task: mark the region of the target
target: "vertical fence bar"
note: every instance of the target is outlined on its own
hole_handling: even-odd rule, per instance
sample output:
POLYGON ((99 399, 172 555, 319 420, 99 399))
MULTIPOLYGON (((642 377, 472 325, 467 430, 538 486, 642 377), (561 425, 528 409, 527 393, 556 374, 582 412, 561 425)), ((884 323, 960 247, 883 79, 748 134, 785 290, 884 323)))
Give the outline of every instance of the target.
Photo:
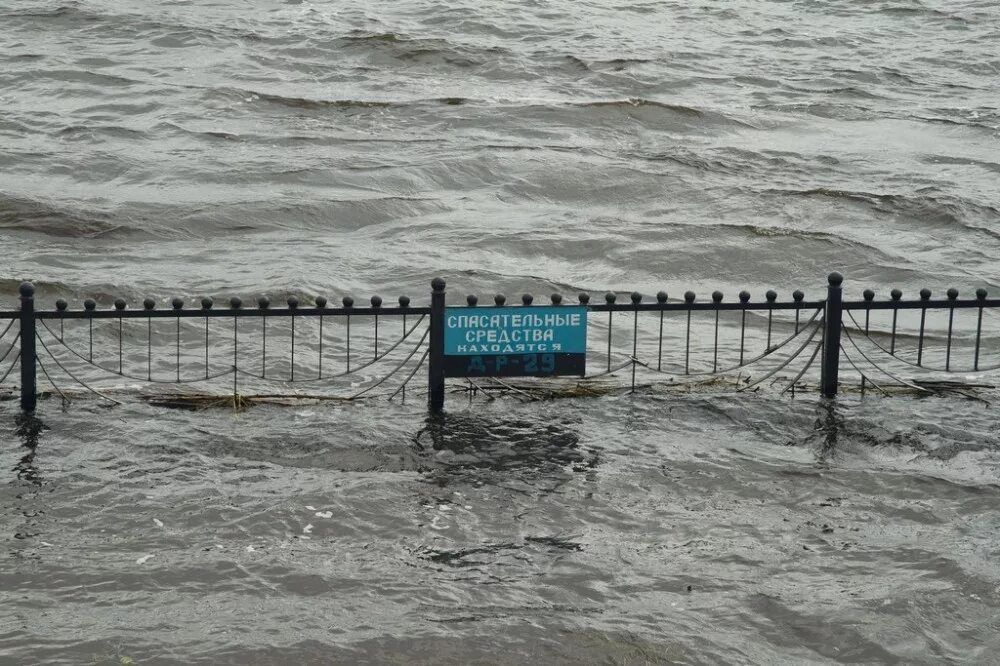
MULTIPOLYGON (((323 352, 324 336, 323 332, 324 324, 324 316, 320 313, 319 322, 318 357, 318 379, 322 379, 323 363, 323 352)), ((315 299, 315 306, 321 311, 325 309, 327 305, 327 298, 320 296, 315 299)))
MULTIPOLYGON (((690 349, 691 327, 691 322, 692 312, 689 307, 687 311, 686 324, 685 353, 685 375, 689 374, 690 349)), ((686 291, 684 297, 685 302, 689 305, 693 303, 696 299, 696 294, 692 291, 686 291)))
MULTIPOLYGON (((89 317, 87 318, 88 324, 88 362, 93 364, 93 319, 89 317)), ((84 308, 86 312, 93 312, 96 308, 96 302, 92 299, 89 298, 84 301, 84 308)))
MULTIPOLYGON (((409 306, 410 302, 410 297, 403 295, 405 296, 400 296, 398 300, 400 308, 404 309, 402 316, 402 337, 401 339, 406 337, 408 329, 407 328, 407 315, 405 311, 409 306)), ((405 404, 406 394, 406 382, 404 381, 401 390, 401 399, 405 404)))
MULTIPOLYGON (((865 310, 865 321, 864 332, 867 339, 870 332, 870 322, 871 304, 873 301, 875 296, 875 292, 869 288, 863 291, 863 296, 866 305, 865 310)), ((866 387, 866 378, 864 374, 861 375, 861 391, 862 397, 865 393, 866 387)))
MULTIPOLYGON (((614 311, 609 310, 608 314, 609 318, 608 323, 607 350, 607 371, 611 372, 612 346, 612 328, 614 311)), ((611 306, 616 302, 616 294, 612 292, 607 292, 605 295, 605 300, 608 305, 611 306)))
POLYGON ((371 305, 376 311, 374 315, 374 351, 373 358, 378 359, 379 337, 379 314, 377 310, 381 307, 383 301, 381 297, 377 295, 371 297, 370 301, 371 305))
POLYGON ((350 311, 353 306, 354 302, 353 298, 349 296, 345 296, 342 300, 342 304, 347 313, 345 317, 346 331, 346 372, 350 373, 351 343, 351 316, 350 311))
MULTIPOLYGON (((233 357, 233 388, 234 406, 238 406, 237 395, 238 397, 238 324, 239 318, 238 313, 234 313, 233 320, 233 338, 234 342, 233 357)), ((242 302, 240 298, 235 296, 230 299, 230 309, 237 311, 242 307, 242 302)))
MULTIPOLYGON (((657 371, 661 371, 662 369, 663 334, 664 316, 664 310, 661 309, 659 313, 658 351, 657 371)), ((668 302, 668 294, 664 291, 659 291, 656 296, 658 304, 663 305, 668 302)))
MULTIPOLYGON (((410 297, 403 295, 405 296, 400 296, 398 300, 400 308, 404 310, 402 314, 402 332, 405 337, 407 331, 407 313, 404 311, 409 308, 410 302, 410 297)), ((474 307, 475 303, 470 304, 474 307)), ((478 303, 478 299, 476 299, 476 303, 478 303)))
POLYGON ((26 281, 20 285, 19 290, 21 304, 20 311, 20 359, 21 389, 20 402, 22 410, 27 413, 35 412, 37 402, 36 365, 36 321, 34 311, 34 298, 35 288, 31 283, 26 281))
MULTIPOLYGON (((209 318, 207 315, 204 319, 205 329, 205 378, 209 379, 209 364, 210 360, 209 353, 210 346, 209 329, 209 318)), ((213 299, 206 297, 201 300, 202 310, 207 311, 213 307, 213 299)))
MULTIPOLYGON (((717 372, 718 366, 719 329, 720 319, 720 310, 716 309, 715 312, 714 348, 713 355, 713 373, 717 372)), ((723 300, 723 295, 721 291, 715 291, 712 296, 713 302, 717 307, 723 300)))
POLYGON ((60 343, 64 342, 64 324, 63 315, 68 308, 68 304, 64 299, 59 299, 56 303, 57 310, 60 314, 59 323, 60 327, 60 331, 59 338, 60 343))
POLYGON ((435 278, 432 282, 430 325, 429 367, 428 372, 429 408, 431 413, 439 413, 443 411, 445 396, 444 346, 445 306, 446 302, 446 282, 441 278, 435 278))
POLYGON ((828 292, 826 304, 822 373, 821 383, 823 396, 831 399, 836 397, 838 391, 839 359, 842 319, 842 288, 843 276, 837 272, 828 275, 828 292))
MULTIPOLYGON (((925 333, 925 324, 926 320, 927 306, 923 305, 921 309, 920 326, 918 340, 918 350, 917 365, 918 367, 922 366, 922 361, 925 333)), ((930 300, 931 294, 931 289, 923 288, 920 292, 921 301, 926 302, 930 300)))
MULTIPOLYGON (((983 314, 984 307, 981 304, 978 309, 977 329, 975 345, 974 366, 974 370, 978 372, 980 355, 982 330, 983 314)), ((976 292, 977 300, 984 301, 987 297, 988 293, 986 289, 980 287, 976 292)))
POLYGON ((744 290, 739 293, 739 299, 743 309, 741 313, 740 352, 739 357, 739 365, 742 366, 744 362, 745 350, 746 311, 746 307, 751 297, 749 291, 744 290))
MULTIPOLYGON (((151 327, 152 317, 147 316, 147 380, 151 382, 151 364, 152 332, 151 327)), ((151 298, 146 298, 143 302, 144 311, 151 312, 155 307, 155 300, 151 298)))
POLYGON ((952 347, 953 328, 953 324, 955 309, 953 304, 957 299, 959 294, 958 290, 954 288, 950 288, 947 292, 948 300, 953 303, 949 310, 949 316, 946 353, 946 371, 950 371, 950 363, 952 347))
MULTIPOLYGON (((793 299, 796 304, 795 313, 795 334, 798 335, 800 328, 800 318, 801 304, 804 299, 804 293, 800 290, 795 290, 792 295, 793 299)), ((794 391, 794 386, 792 390, 794 391)))
POLYGON ((826 304, 824 301, 824 316, 820 323, 822 330, 819 342, 821 353, 820 351, 821 361, 821 396, 823 392, 823 383, 826 377, 825 370, 823 363, 825 360, 825 354, 828 331, 826 323, 826 304))
POLYGON ((267 334, 267 319, 266 312, 270 305, 270 301, 266 296, 258 297, 258 308, 261 317, 262 337, 262 366, 261 377, 266 380, 266 356, 267 334))
POLYGON ((896 336, 897 332, 898 310, 898 303, 902 297, 902 292, 898 289, 892 289, 890 295, 891 299, 894 305, 892 315, 891 335, 890 346, 890 354, 895 355, 896 336))
POLYGON ((866 305, 865 310, 865 328, 864 330, 866 337, 870 334, 870 323, 871 305, 875 297, 875 293, 872 289, 867 289, 863 292, 863 296, 866 305))
POLYGON ((778 295, 776 291, 772 290, 768 290, 765 295, 766 300, 769 305, 768 313, 767 334, 767 338, 765 351, 769 354, 772 350, 772 340, 773 318, 773 306, 776 301, 778 295))
POLYGON ((630 297, 634 307, 633 338, 631 385, 631 392, 635 392, 635 384, 637 360, 637 342, 638 320, 639 311, 638 307, 642 300, 642 295, 638 292, 633 292, 630 297))
MULTIPOLYGON (((180 383, 181 351, 181 323, 179 315, 176 319, 176 381, 180 383)), ((178 297, 172 300, 172 306, 175 311, 180 311, 183 307, 184 301, 178 297)))
POLYGON ((287 299, 287 304, 291 314, 291 333, 290 366, 290 380, 294 382, 295 374, 295 337, 296 333, 295 328, 295 324, 296 318, 295 313, 299 304, 297 297, 292 296, 287 299))
MULTIPOLYGON (((466 303, 468 308, 475 308, 478 304, 478 296, 473 294, 468 294, 466 297, 466 303)), ((474 395, 477 393, 477 388, 470 378, 466 378, 469 385, 469 395, 470 405, 474 395)))
POLYGON ((118 374, 123 375, 123 319, 121 315, 126 306, 126 302, 121 298, 117 298, 114 304, 116 310, 119 314, 118 319, 118 353, 119 367, 118 374))

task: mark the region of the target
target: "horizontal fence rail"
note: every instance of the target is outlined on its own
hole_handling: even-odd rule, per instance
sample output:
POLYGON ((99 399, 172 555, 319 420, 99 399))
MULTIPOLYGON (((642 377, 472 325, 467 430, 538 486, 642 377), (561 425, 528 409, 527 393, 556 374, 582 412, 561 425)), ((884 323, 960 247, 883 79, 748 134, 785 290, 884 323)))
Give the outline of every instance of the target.
MULTIPOLYGON (((996 352, 1000 301, 979 288, 972 298, 962 298, 955 288, 937 298, 926 288, 913 300, 894 289, 882 300, 869 288, 860 300, 843 300, 841 275, 830 274, 825 299, 809 299, 799 290, 783 301, 774 290, 755 301, 746 290, 728 302, 718 290, 704 301, 688 290, 679 298, 610 292, 595 298, 584 292, 571 299, 553 293, 543 304, 527 293, 516 304, 497 294, 489 304, 470 294, 462 305, 447 304, 446 282, 439 278, 432 281, 429 305, 415 306, 406 295, 389 304, 376 295, 359 305, 348 295, 335 305, 321 296, 304 303, 294 296, 275 306, 266 296, 246 304, 237 296, 219 305, 207 297, 189 304, 177 297, 162 307, 150 298, 133 308, 119 297, 109 309, 88 298, 76 309, 60 298, 53 309, 36 309, 34 286, 26 282, 20 286, 20 309, 0 311, 0 385, 20 371, 20 405, 27 412, 36 410, 39 372, 54 392, 67 399, 63 388, 68 382, 115 404, 108 382, 134 382, 129 386, 226 387, 238 402, 241 386, 280 387, 268 395, 350 400, 375 397, 404 398, 415 377, 426 366, 428 406, 433 413, 443 410, 447 377, 463 377, 472 391, 494 387, 518 393, 524 391, 503 378, 575 374, 581 382, 626 374, 629 389, 635 391, 638 377, 721 378, 737 373, 736 390, 746 391, 791 375, 781 392, 794 391, 818 368, 820 395, 837 397, 842 369, 879 392, 890 386, 927 391, 921 380, 902 376, 917 371, 936 373, 988 373, 1000 370, 996 352), (571 354, 554 342, 481 343, 467 361, 446 351, 447 315, 476 322, 483 311, 519 322, 529 313, 559 323, 571 319, 558 313, 585 313, 582 346, 571 354)), ((477 333, 485 341, 494 333, 477 333)))

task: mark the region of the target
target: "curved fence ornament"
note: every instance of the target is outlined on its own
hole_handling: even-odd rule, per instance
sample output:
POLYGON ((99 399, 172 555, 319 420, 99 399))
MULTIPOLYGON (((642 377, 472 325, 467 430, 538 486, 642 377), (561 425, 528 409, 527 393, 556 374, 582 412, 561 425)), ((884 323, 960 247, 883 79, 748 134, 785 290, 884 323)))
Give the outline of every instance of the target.
POLYGON ((350 294, 334 299, 291 294, 277 307, 269 296, 257 296, 248 307, 241 298, 170 298, 160 308, 152 297, 133 307, 120 296, 102 307, 90 297, 77 309, 60 297, 52 310, 36 308, 34 285, 26 281, 19 286, 19 309, 0 312, 0 384, 14 383, 18 368, 21 409, 34 412, 38 397, 37 373, 64 402, 73 398, 70 383, 110 404, 122 404, 113 395, 126 380, 128 389, 170 385, 184 390, 204 386, 215 399, 232 393, 234 406, 242 404, 241 386, 256 391, 251 397, 351 400, 407 398, 407 388, 423 369, 427 374, 426 396, 431 413, 443 410, 449 378, 463 380, 470 394, 496 391, 535 400, 540 383, 522 384, 513 378, 574 376, 577 390, 611 385, 634 392, 644 380, 688 384, 736 376, 735 389, 740 393, 787 381, 780 393, 794 391, 819 362, 819 392, 827 399, 839 395, 841 369, 885 395, 890 387, 929 392, 925 380, 901 376, 900 367, 913 372, 980 377, 1000 369, 994 355, 998 336, 990 326, 1000 314, 1000 301, 979 287, 969 299, 952 287, 939 297, 925 287, 913 299, 894 288, 881 300, 874 289, 864 289, 861 300, 844 300, 842 275, 831 273, 823 300, 810 300, 798 289, 788 299, 769 289, 756 299, 746 289, 728 301, 720 290, 701 300, 692 290, 673 300, 664 289, 651 298, 639 292, 607 291, 599 300, 582 291, 573 301, 556 292, 543 299, 527 292, 510 301, 501 293, 487 299, 467 294, 461 304, 449 305, 445 280, 433 279, 427 306, 414 306, 407 295, 392 303, 375 294, 358 304, 350 294), (280 387, 277 392, 260 392, 264 386, 280 387))

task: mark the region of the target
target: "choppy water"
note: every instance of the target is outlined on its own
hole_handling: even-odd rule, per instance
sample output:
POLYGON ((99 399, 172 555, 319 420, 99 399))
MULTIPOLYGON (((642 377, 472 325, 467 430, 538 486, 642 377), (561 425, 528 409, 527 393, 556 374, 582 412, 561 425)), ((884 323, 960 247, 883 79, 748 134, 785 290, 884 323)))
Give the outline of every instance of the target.
MULTIPOLYGON (((444 274, 455 293, 656 290, 804 290, 817 297, 831 268, 845 272, 847 289, 997 288, 1000 259, 1000 10, 994 2, 411 2, 134 2, 12 0, 0 8, 0 240, 6 302, 24 277, 36 282, 41 300, 253 294, 425 294, 431 277, 444 274)), ((426 422, 420 405, 319 406, 183 413, 131 403, 108 411, 84 401, 63 412, 50 402, 37 422, 15 424, 13 407, 5 407, 0 496, 0 661, 12 663, 223 663, 826 662, 985 663, 996 653, 1000 610, 998 450, 995 406, 961 398, 847 398, 832 417, 815 400, 721 394, 593 398, 527 405, 510 400, 456 404, 444 423, 426 422)))

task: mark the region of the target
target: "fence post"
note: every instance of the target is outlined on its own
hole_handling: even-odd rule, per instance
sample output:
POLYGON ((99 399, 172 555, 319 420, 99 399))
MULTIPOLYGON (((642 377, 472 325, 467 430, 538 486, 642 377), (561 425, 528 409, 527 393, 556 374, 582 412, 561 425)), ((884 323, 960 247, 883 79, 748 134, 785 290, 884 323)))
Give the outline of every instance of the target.
POLYGON ((842 288, 843 276, 837 272, 833 272, 828 277, 828 291, 824 319, 825 323, 823 355, 821 373, 822 395, 827 398, 835 398, 838 391, 838 382, 840 355, 840 346, 842 323, 842 288))
POLYGON ((20 337, 21 407, 24 412, 30 413, 35 411, 37 398, 36 370, 36 323, 34 311, 34 286, 29 282, 23 282, 19 288, 21 304, 19 321, 20 325, 20 337))
POLYGON ((442 278, 435 278, 432 282, 431 309, 429 327, 429 336, 428 395, 429 409, 431 413, 439 413, 443 411, 445 396, 444 343, 446 284, 442 278))

